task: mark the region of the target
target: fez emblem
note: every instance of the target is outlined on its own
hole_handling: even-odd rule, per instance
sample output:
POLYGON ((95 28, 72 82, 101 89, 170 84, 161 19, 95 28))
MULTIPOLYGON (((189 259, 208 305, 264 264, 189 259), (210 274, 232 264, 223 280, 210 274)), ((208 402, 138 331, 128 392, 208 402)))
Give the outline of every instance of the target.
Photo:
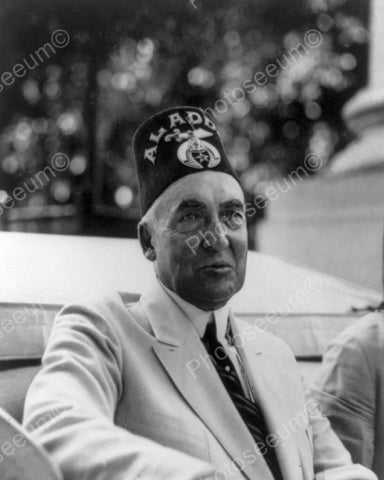
POLYGON ((200 128, 196 130, 190 130, 179 135, 182 139, 186 139, 179 147, 177 151, 177 156, 180 162, 189 167, 197 169, 209 168, 213 168, 219 164, 221 160, 221 157, 219 152, 214 145, 202 139, 213 135, 212 133, 200 128))

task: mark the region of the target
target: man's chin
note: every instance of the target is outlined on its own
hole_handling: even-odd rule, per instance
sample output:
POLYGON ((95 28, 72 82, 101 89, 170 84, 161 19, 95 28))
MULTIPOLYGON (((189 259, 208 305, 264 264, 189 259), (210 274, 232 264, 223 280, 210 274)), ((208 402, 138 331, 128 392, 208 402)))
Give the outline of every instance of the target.
POLYGON ((206 288, 201 288, 196 289, 197 296, 196 294, 196 300, 203 305, 209 306, 209 310, 220 308, 226 304, 232 297, 237 291, 234 285, 232 284, 223 285, 219 287, 218 285, 205 285, 206 288))

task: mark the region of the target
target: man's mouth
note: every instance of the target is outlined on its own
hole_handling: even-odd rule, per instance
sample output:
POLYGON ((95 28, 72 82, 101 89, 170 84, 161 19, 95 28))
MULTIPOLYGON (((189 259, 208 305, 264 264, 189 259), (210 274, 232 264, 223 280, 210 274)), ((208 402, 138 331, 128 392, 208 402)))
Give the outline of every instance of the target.
POLYGON ((201 267, 201 270, 205 271, 209 271, 219 273, 226 273, 232 270, 232 266, 229 264, 225 262, 213 262, 215 263, 208 264, 201 267))

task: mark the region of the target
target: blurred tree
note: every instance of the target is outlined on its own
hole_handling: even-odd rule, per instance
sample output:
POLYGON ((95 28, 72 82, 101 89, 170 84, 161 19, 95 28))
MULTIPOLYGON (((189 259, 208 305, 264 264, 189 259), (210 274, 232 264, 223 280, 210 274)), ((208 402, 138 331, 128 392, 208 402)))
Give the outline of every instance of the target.
MULTIPOLYGON (((179 104, 198 105, 211 114, 219 126, 228 151, 243 181, 249 199, 261 194, 271 180, 288 174, 304 164, 305 154, 314 153, 326 164, 337 149, 343 148, 348 139, 340 117, 340 107, 366 80, 367 7, 364 0, 293 0, 288 4, 283 0, 171 0, 163 3, 158 0, 99 0, 3 1, 0 7, 0 41, 6 48, 0 62, 0 131, 0 191, 10 194, 47 166, 56 152, 64 152, 70 159, 69 167, 16 205, 45 209, 47 205, 62 205, 60 216, 75 210, 81 232, 122 235, 133 234, 138 215, 137 191, 130 144, 132 133, 140 122, 160 109, 179 104), (66 30, 70 38, 68 45, 49 50, 39 63, 7 87, 2 76, 51 41, 51 35, 58 29, 66 30)), ((264 213, 259 206, 251 222, 264 213)))

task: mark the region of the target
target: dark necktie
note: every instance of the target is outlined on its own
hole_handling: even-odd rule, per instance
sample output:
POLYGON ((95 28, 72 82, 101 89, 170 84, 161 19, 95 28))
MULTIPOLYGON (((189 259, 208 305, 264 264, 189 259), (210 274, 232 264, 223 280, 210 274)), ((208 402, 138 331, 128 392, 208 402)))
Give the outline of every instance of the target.
POLYGON ((221 343, 217 340, 216 325, 212 320, 207 326, 205 334, 203 338, 203 342, 226 389, 244 422, 249 430, 256 444, 261 445, 261 450, 275 480, 282 480, 282 477, 275 451, 275 450, 266 443, 266 438, 269 434, 264 417, 259 406, 245 397, 243 389, 234 366, 221 343))

